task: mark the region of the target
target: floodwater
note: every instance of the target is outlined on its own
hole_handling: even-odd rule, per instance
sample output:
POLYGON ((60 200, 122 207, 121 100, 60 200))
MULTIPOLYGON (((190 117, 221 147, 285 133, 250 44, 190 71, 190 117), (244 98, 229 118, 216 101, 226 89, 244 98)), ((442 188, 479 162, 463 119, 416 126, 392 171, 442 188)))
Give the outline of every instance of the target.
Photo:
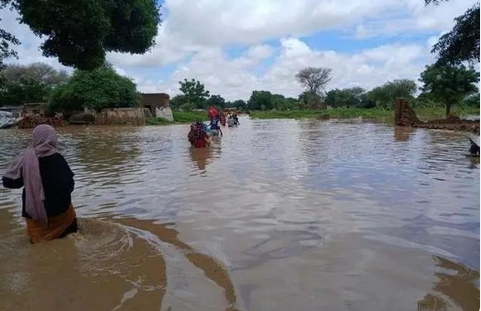
MULTIPOLYGON (((32 246, 28 243, 20 210, 20 190, 0 189, 0 310, 23 311, 188 310, 294 310, 298 311, 327 310, 454 310, 479 311, 480 174, 479 163, 465 157, 469 144, 466 133, 394 128, 382 122, 338 121, 253 120, 241 118, 241 127, 224 130, 224 137, 209 150, 191 151, 186 140, 188 125, 161 127, 72 127, 60 129, 61 150, 76 174, 76 188, 72 197, 80 219, 81 231, 64 239, 32 246)), ((13 156, 28 144, 30 131, 2 130, 0 134, 0 169, 2 173, 13 156)))

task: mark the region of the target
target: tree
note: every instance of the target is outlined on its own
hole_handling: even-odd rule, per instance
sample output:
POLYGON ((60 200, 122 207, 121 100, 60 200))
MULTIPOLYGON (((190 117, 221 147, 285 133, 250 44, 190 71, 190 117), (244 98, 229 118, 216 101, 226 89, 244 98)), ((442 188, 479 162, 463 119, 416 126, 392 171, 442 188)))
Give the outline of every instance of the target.
POLYGON ((23 79, 29 79, 47 85, 45 86, 54 87, 66 83, 70 78, 67 72, 63 70, 56 70, 51 66, 47 64, 39 62, 35 62, 28 65, 8 65, 2 72, 3 77, 5 80, 5 82, 12 83, 17 83, 23 79))
POLYGON ((216 107, 223 109, 225 108, 226 104, 225 99, 219 95, 211 95, 205 102, 205 107, 213 106, 216 107))
POLYGON ((332 69, 321 67, 316 68, 314 67, 308 67, 303 69, 302 69, 296 74, 295 78, 309 93, 314 94, 318 94, 324 89, 328 82, 332 79, 331 76, 332 69))
POLYGON ((394 105, 394 101, 398 98, 413 99, 415 93, 417 89, 417 85, 413 80, 405 79, 400 79, 398 80, 390 81, 381 86, 375 88, 370 91, 366 94, 368 100, 374 101, 378 107, 386 109, 392 109, 394 105))
MULTIPOLYGON (((11 57, 17 57, 17 55, 16 51, 12 49, 12 46, 21 44, 20 43, 20 41, 14 36, 3 29, 0 28, 0 70, 4 69, 5 65, 4 64, 4 60, 11 57)), ((1 10, 4 6, 0 4, 0 8, 1 10)), ((0 23, 2 19, 0 17, 0 23)))
POLYGON ((479 93, 472 94, 468 96, 464 99, 463 104, 468 107, 479 107, 480 103, 480 93, 478 92, 479 93))
POLYGON ((439 65, 435 64, 426 67, 425 71, 421 73, 421 78, 418 80, 423 83, 421 90, 424 92, 429 93, 436 99, 445 104, 447 117, 450 113, 452 105, 460 103, 465 97, 478 91, 477 83, 479 82, 479 73, 472 68, 467 68, 464 65, 458 66, 439 65))
MULTIPOLYGON (((480 61, 480 8, 479 2, 475 4, 462 15, 455 18, 455 25, 449 33, 444 34, 434 46, 431 53, 437 53, 438 55, 437 65, 456 65, 466 61, 480 61)), ((437 5, 441 2, 450 1, 448 0, 425 0, 426 5, 433 4, 437 5)))
POLYGON ((326 101, 325 99, 326 104, 332 107, 344 107, 348 108, 355 107, 360 107, 364 98, 362 97, 365 93, 365 89, 358 87, 352 87, 354 88, 342 89, 335 89, 327 92, 326 97, 326 101))
POLYGON ((205 103, 210 94, 210 92, 206 90, 204 85, 198 81, 194 79, 189 80, 185 79, 183 81, 179 81, 180 86, 179 90, 183 93, 186 103, 192 104, 197 109, 205 108, 205 103))
POLYGON ((271 92, 267 91, 259 91, 255 90, 257 91, 253 91, 247 103, 248 109, 251 110, 270 110, 274 108, 273 101, 273 95, 271 92))
POLYGON ((239 110, 244 111, 247 109, 247 103, 243 100, 236 100, 231 104, 231 108, 234 108, 239 110))
POLYGON ((23 77, 14 83, 12 82, 5 82, 0 88, 0 106, 16 106, 21 105, 27 103, 35 103, 42 102, 46 101, 50 93, 51 89, 47 85, 35 80, 30 78, 23 77))
POLYGON ((46 101, 53 88, 68 81, 69 77, 65 71, 58 71, 46 64, 42 63, 34 63, 26 66, 20 65, 11 65, 5 66, 5 69, 0 72, 3 82, 0 87, 0 105, 19 105, 31 102, 41 102, 46 101))
POLYGON ((62 112, 67 115, 77 111, 81 111, 85 108, 93 109, 99 111, 104 108, 136 107, 140 101, 140 97, 136 90, 136 86, 134 82, 128 78, 117 74, 110 64, 104 64, 103 66, 91 71, 76 70, 69 82, 56 88, 53 92, 49 102, 50 112, 62 112))
MULTIPOLYGON (((159 11, 160 7, 155 0, 129 0, 107 1, 99 0, 65 1, 52 0, 38 1, 16 0, 0 0, 4 7, 8 4, 20 14, 20 22, 27 25, 38 36, 47 37, 41 47, 44 57, 57 57, 60 63, 66 66, 71 66, 84 70, 91 70, 102 66, 105 60, 106 52, 115 52, 137 54, 143 54, 154 45, 159 25, 161 21, 159 11)), ((5 36, 5 32, 1 30, 2 37, 14 44, 12 37, 5 36)))

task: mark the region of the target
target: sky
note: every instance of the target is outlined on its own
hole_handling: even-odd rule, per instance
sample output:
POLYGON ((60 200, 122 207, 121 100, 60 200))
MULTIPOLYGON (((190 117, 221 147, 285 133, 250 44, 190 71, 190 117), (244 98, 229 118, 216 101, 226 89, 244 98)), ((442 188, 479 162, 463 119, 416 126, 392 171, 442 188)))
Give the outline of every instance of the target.
MULTIPOLYGON (((179 81, 185 79, 196 79, 203 83, 211 94, 218 94, 229 100, 248 99, 253 90, 265 90, 296 98, 303 89, 295 79, 296 72, 308 66, 332 68, 332 79, 325 89, 360 86, 368 90, 394 79, 418 79, 425 66, 433 62, 435 56, 430 53, 432 46, 442 34, 451 30, 454 24, 454 18, 463 14, 476 0, 455 0, 436 6, 424 6, 424 0, 390 0, 378 1, 356 0, 256 0, 165 0, 162 4, 162 22, 154 47, 144 55, 109 53, 107 58, 120 74, 132 77, 139 91, 148 93, 161 92, 174 96, 179 93, 179 81)), ((20 59, 8 59, 7 63, 27 64, 38 61, 47 63, 58 69, 72 69, 61 66, 55 58, 44 58, 39 47, 43 40, 35 36, 26 25, 19 25, 17 13, 3 8, 0 12, 2 19, 0 26, 15 35, 23 44, 16 48, 20 59)))

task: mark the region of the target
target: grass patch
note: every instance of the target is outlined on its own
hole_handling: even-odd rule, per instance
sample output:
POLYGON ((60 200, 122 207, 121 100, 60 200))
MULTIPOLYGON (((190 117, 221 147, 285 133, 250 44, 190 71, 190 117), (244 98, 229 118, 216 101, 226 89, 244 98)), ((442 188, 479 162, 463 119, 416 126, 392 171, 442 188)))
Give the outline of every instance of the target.
MULTIPOLYGON (((279 111, 251 111, 250 117, 256 119, 314 119, 318 118, 321 119, 326 117, 335 118, 353 118, 362 117, 369 118, 394 117, 394 110, 388 110, 375 108, 373 109, 351 108, 337 108, 339 109, 317 110, 301 110, 279 111)), ((415 111, 420 118, 445 118, 445 107, 438 107, 436 108, 423 108, 415 109, 415 111)), ((468 107, 466 108, 454 108, 452 111, 454 115, 460 116, 477 114, 479 115, 480 111, 479 107, 468 107)))
POLYGON ((173 114, 174 122, 179 123, 189 123, 207 120, 207 116, 206 111, 193 111, 189 112, 183 111, 173 111, 173 114))
POLYGON ((191 123, 199 121, 203 122, 207 119, 206 112, 202 111, 189 112, 179 111, 172 111, 173 115, 174 121, 170 121, 164 118, 159 117, 147 118, 145 124, 148 125, 154 126, 167 125, 178 124, 191 123))

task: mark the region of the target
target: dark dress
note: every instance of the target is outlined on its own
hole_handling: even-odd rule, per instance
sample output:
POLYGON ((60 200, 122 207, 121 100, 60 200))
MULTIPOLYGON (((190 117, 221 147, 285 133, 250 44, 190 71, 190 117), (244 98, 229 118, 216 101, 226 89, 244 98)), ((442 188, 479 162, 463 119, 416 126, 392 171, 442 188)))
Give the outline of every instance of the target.
MULTIPOLYGON (((74 175, 66 161, 62 155, 58 153, 45 157, 39 158, 39 165, 41 178, 45 196, 44 206, 48 217, 57 216, 66 212, 69 208, 71 204, 71 193, 74 189, 74 175)), ((13 179, 3 177, 2 180, 4 188, 18 189, 24 186, 23 178, 13 179)), ((78 231, 76 217, 72 224, 66 229, 62 235, 63 236, 78 231)), ((32 219, 25 209, 25 187, 22 193, 22 217, 28 218, 32 219)))

